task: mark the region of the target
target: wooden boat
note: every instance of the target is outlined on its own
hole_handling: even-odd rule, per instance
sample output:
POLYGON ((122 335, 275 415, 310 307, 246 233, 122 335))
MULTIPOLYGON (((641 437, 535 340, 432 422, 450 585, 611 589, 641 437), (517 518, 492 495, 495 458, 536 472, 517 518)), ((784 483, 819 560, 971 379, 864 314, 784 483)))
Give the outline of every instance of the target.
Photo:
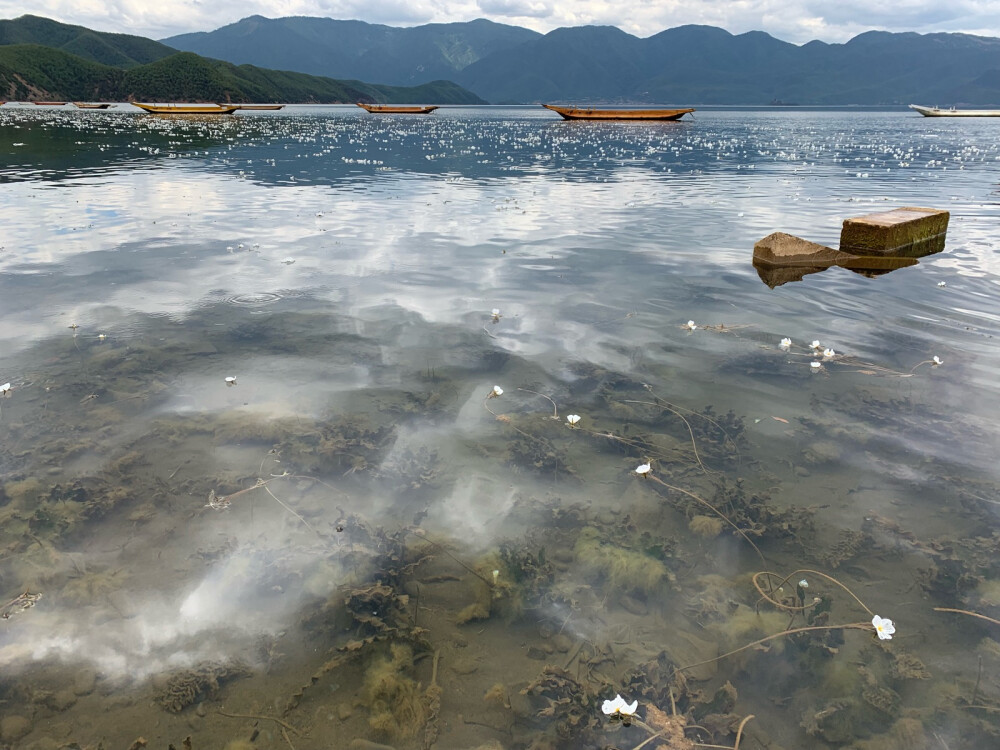
POLYGON ((1000 117, 1000 110, 962 110, 952 107, 947 109, 943 109, 938 107, 928 107, 912 104, 908 107, 927 117, 1000 117))
POLYGON ((694 112, 695 108, 673 109, 656 108, 652 109, 606 109, 584 108, 543 104, 542 106, 556 112, 566 120, 658 120, 663 121, 680 119, 683 115, 694 112))
POLYGON ((94 103, 74 102, 74 105, 79 108, 88 109, 106 109, 110 107, 110 103, 94 103))
POLYGON ((435 110, 440 107, 435 105, 427 106, 405 106, 389 105, 369 104, 358 102, 356 105, 371 113, 386 114, 427 114, 435 110))
POLYGON ((33 104, 41 106, 61 106, 66 104, 68 102, 62 101, 35 101, 33 104))
POLYGON ((176 115, 180 114, 189 115, 194 114, 198 115, 215 114, 233 114, 239 107, 239 105, 220 105, 216 104, 196 105, 184 105, 176 104, 156 105, 136 102, 132 102, 133 105, 153 114, 172 114, 176 115))
POLYGON ((265 111, 280 110, 286 105, 280 104, 243 104, 237 105, 237 109, 241 110, 260 111, 265 111))

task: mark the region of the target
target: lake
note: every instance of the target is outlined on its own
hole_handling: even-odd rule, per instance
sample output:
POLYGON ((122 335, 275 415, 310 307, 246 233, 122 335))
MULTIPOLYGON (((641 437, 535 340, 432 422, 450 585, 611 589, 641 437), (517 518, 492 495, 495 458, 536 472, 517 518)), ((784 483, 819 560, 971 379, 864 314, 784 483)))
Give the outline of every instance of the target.
POLYGON ((376 116, 348 106, 303 106, 205 119, 5 104, 0 111, 0 383, 0 509, 0 744, 21 748, 418 748, 499 750, 578 748, 984 748, 1000 744, 1000 540, 996 425, 999 417, 998 119, 929 119, 901 110, 707 109, 676 123, 565 122, 540 107, 445 107, 428 116, 376 116), (778 230, 836 248, 843 220, 903 205, 950 211, 945 250, 887 274, 832 268, 795 279, 759 274, 751 262, 754 242, 778 230))

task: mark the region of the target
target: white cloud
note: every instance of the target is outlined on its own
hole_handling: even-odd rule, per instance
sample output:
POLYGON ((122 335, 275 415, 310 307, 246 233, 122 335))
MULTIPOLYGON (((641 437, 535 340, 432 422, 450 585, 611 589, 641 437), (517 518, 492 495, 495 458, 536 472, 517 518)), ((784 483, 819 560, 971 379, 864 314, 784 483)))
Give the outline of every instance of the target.
MULTIPOLYGON (((34 0, 31 13, 100 30, 133 33, 158 38, 191 31, 209 31, 253 14, 274 18, 293 15, 330 17, 404 26, 435 22, 467 21, 482 17, 546 32, 558 27, 597 24, 617 26, 642 38, 682 24, 709 24, 737 33, 760 29, 788 42, 801 43, 814 39, 840 43, 863 31, 873 29, 922 32, 957 31, 1000 37, 1000 4, 995 0, 959 0, 945 5, 936 0, 889 0, 875 5, 864 0, 846 0, 838 4, 819 0, 580 0, 572 2, 549 0, 312 0, 161 0, 155 3, 145 0, 34 0)), ((0 17, 13 18, 25 13, 25 6, 17 0, 0 0, 0 17)))

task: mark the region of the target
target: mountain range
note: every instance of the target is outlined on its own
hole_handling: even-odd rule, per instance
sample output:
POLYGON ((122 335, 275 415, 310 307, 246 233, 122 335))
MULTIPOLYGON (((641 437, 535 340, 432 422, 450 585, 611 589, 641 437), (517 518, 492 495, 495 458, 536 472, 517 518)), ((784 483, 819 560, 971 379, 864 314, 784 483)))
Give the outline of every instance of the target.
POLYGON ((0 99, 121 101, 130 99, 159 101, 306 102, 328 103, 373 102, 454 104, 477 104, 483 101, 451 81, 422 81, 419 85, 403 87, 337 79, 297 72, 271 70, 248 64, 239 65, 205 57, 138 36, 105 33, 28 15, 12 20, 0 20, 0 99))
POLYGON ((587 26, 557 29, 547 34, 484 20, 403 28, 325 18, 295 17, 272 19, 253 16, 210 32, 179 35, 162 40, 168 46, 240 64, 247 63, 340 78, 356 78, 397 85, 415 85, 435 79, 449 79, 492 103, 528 103, 544 101, 731 104, 761 105, 774 102, 837 105, 868 105, 925 102, 948 104, 1000 104, 1000 39, 953 33, 930 34, 866 32, 841 45, 814 41, 799 47, 758 31, 735 35, 715 27, 690 25, 669 29, 647 38, 638 38, 611 26, 587 26))

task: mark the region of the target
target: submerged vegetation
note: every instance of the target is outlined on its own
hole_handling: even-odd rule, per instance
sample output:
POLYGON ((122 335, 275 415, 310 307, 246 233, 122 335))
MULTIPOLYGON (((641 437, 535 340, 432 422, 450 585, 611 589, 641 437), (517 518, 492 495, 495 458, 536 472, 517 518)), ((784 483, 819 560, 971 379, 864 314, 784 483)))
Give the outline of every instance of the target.
MULTIPOLYGON (((708 137, 641 127, 616 146, 592 130, 494 128, 519 147, 484 180, 464 180, 456 164, 489 159, 499 142, 467 148, 462 120, 388 125, 376 118, 261 118, 254 124, 140 123, 107 137, 128 171, 30 162, 60 127, 68 154, 94 151, 84 140, 133 118, 25 115, 3 116, 31 164, 8 187, 25 208, 59 198, 29 230, 16 221, 0 260, 0 303, 36 325, 0 364, 0 744, 43 750, 57 746, 330 749, 618 750, 770 747, 863 750, 993 747, 1000 737, 1000 584, 989 425, 956 410, 945 380, 963 373, 963 354, 909 333, 901 344, 850 343, 824 332, 814 347, 788 317, 716 321, 708 311, 679 309, 718 281, 716 269, 690 283, 670 274, 671 299, 639 299, 642 279, 668 262, 658 236, 627 256, 618 234, 593 240, 551 211, 595 190, 587 214, 620 190, 657 192, 636 164, 676 148, 678 169, 708 137), (619 161, 628 180, 588 183, 572 156, 619 161), (56 268, 74 279, 60 308, 33 313, 56 268), (512 196, 508 171, 519 169, 530 187, 512 196), (430 300, 448 277, 462 291, 430 300), (614 295, 635 301, 635 311, 612 309, 614 295), (325 158, 347 171, 309 172, 325 158), (404 152, 421 166, 395 177, 402 162, 404 152), (581 292, 583 274, 594 273, 595 294, 581 292), (611 259, 619 286, 598 275, 611 259), (507 241, 540 234, 542 248, 507 241), (82 218, 58 233, 64 210, 82 218), (548 239, 554 225, 567 233, 561 245, 548 239)), ((679 210, 706 191, 705 179, 685 174, 657 198, 679 210)), ((719 161, 750 146, 719 137, 719 161)), ((734 292, 728 287, 710 299, 732 315, 734 292)), ((636 227, 633 215, 618 207, 609 221, 636 227)))

